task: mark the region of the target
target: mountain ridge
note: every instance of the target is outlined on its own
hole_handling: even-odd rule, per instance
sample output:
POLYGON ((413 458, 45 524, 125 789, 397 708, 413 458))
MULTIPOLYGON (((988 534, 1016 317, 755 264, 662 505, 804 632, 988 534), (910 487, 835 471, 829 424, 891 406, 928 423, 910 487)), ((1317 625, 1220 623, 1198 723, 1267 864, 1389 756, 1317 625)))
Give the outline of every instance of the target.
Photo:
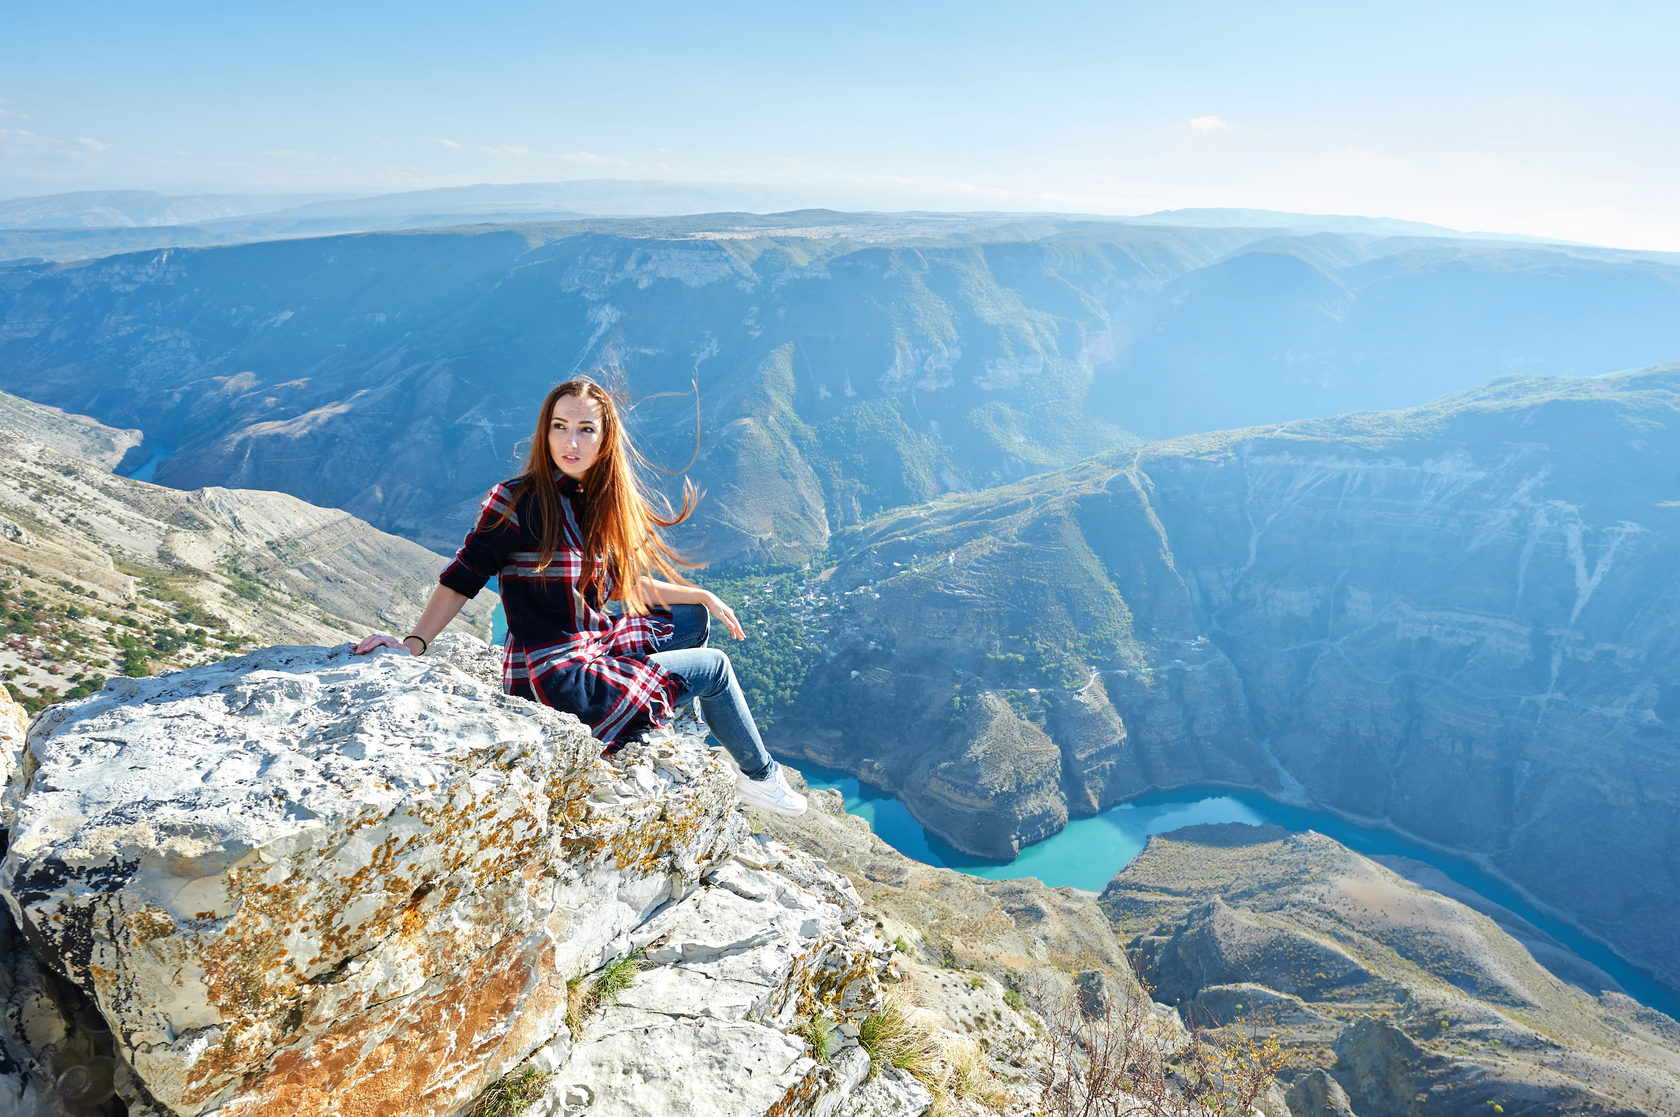
POLYGON ((1010 228, 953 223, 861 225, 848 215, 797 214, 740 227, 696 217, 658 225, 528 225, 351 236, 132 254, 89 263, 0 268, 0 384, 144 433, 167 450, 157 478, 180 487, 227 483, 289 491, 444 551, 456 544, 486 486, 509 473, 535 398, 560 376, 614 361, 648 401, 634 419, 643 447, 666 469, 693 458, 693 402, 679 397, 700 383, 699 473, 736 500, 706 504, 682 544, 717 561, 780 561, 821 551, 831 534, 882 510, 949 491, 987 487, 1142 439, 1424 400, 1469 386, 1500 366, 1579 374, 1671 356, 1680 339, 1680 268, 1554 250, 1416 247, 1280 245, 1271 233, 1041 222, 1010 228), (1349 250, 1365 262, 1335 264, 1349 250))
MULTIPOLYGON (((7 645, 0 647, 0 667, 11 695, 35 707, 97 690, 106 678, 198 663, 274 637, 325 642, 354 640, 372 629, 406 626, 421 610, 443 561, 409 541, 389 536, 340 511, 314 507, 285 494, 212 487, 183 492, 125 478, 109 472, 136 445, 138 432, 119 431, 0 393, 0 429, 8 448, 0 470, 0 615, 7 645)), ((471 602, 455 625, 487 632, 491 603, 471 602)))

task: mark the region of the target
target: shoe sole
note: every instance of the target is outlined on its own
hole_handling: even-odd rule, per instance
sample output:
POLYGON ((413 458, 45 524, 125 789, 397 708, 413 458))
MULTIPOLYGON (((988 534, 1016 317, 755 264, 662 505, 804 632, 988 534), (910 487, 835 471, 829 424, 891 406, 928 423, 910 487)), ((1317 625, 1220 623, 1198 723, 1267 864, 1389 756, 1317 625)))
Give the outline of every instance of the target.
POLYGON ((788 816, 798 816, 806 813, 807 806, 802 806, 796 809, 790 807, 765 803, 738 796, 738 801, 745 806, 749 806, 788 816))

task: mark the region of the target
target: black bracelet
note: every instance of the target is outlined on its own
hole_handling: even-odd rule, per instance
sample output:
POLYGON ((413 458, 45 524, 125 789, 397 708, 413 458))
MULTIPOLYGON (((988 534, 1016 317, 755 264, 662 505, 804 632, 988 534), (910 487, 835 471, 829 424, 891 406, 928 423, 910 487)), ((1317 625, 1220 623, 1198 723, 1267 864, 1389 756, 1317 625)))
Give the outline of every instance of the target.
POLYGON ((422 645, 422 649, 419 655, 424 655, 429 647, 429 643, 424 638, 420 637, 416 634, 411 633, 403 639, 405 643, 407 639, 417 639, 422 645))

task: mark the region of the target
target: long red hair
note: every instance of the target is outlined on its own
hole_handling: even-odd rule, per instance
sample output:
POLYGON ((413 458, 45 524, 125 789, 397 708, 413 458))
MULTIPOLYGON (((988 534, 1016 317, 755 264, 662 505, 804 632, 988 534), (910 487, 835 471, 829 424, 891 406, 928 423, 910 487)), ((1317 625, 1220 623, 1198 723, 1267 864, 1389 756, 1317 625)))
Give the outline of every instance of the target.
POLYGON ((549 447, 549 427, 556 402, 565 396, 579 396, 597 403, 601 417, 601 444, 596 459, 582 480, 583 573, 579 587, 587 597, 600 588, 602 571, 611 572, 609 599, 622 602, 627 614, 647 613, 648 603, 640 588, 641 578, 657 573, 680 584, 691 584, 677 569, 704 565, 672 550, 660 536, 660 530, 682 523, 690 516, 699 497, 694 485, 685 479, 681 509, 661 517, 646 496, 636 474, 648 465, 628 439, 614 394, 589 377, 576 377, 555 386, 544 398, 518 489, 532 494, 542 527, 538 565, 546 567, 562 544, 563 507, 556 464, 549 447))

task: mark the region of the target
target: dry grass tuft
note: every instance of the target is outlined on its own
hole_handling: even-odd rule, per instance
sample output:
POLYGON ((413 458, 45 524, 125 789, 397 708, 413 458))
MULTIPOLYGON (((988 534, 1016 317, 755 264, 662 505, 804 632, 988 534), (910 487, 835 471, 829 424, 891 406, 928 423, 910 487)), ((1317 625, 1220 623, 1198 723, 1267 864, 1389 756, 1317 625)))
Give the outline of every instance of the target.
POLYGON ((539 1099, 552 1076, 527 1065, 523 1070, 503 1077, 486 1089, 473 1104, 469 1111, 470 1117, 515 1117, 539 1099))
POLYGON ((585 1022, 597 1009, 614 1001, 618 995, 632 983, 635 977, 646 965, 642 950, 637 950, 604 966, 592 979, 581 976, 569 979, 567 983, 567 1002, 566 1023, 574 1042, 582 1035, 585 1022))
POLYGON ((860 1025, 858 1041, 871 1058, 871 1074, 876 1073, 881 1065, 889 1065, 908 1073, 932 1091, 941 1081, 939 1063, 940 1047, 922 1013, 912 1008, 896 993, 888 993, 880 1011, 865 1018, 860 1025))

